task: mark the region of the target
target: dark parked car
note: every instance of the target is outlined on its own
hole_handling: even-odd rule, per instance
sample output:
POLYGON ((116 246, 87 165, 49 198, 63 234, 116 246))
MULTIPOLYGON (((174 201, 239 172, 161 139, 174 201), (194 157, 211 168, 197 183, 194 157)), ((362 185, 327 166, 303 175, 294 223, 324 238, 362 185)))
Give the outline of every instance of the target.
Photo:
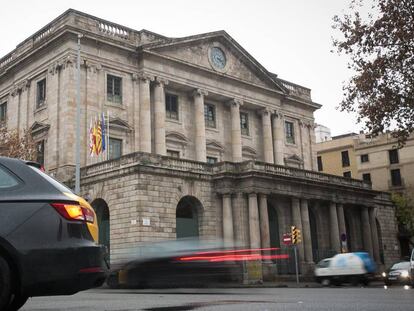
POLYGON ((43 172, 38 164, 4 157, 0 157, 0 310, 17 310, 25 303, 28 297, 37 296, 70 294, 101 285, 105 279, 106 266, 104 262, 104 248, 97 244, 98 230, 95 213, 90 205, 86 201, 72 193, 71 190, 43 172))
POLYGON ((388 269, 384 273, 383 271, 382 275, 385 285, 399 284, 404 285, 411 285, 413 281, 411 278, 410 271, 410 262, 408 261, 402 261, 394 264, 388 269))

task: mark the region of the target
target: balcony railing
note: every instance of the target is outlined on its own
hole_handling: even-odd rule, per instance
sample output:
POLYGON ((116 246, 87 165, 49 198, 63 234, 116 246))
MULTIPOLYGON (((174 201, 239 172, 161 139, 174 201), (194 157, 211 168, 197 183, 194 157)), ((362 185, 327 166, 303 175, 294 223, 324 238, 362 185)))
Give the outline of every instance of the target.
POLYGON ((283 86, 288 89, 290 94, 293 96, 299 97, 304 99, 311 100, 311 90, 302 86, 295 84, 285 80, 279 79, 283 86))
POLYGON ((103 174, 119 169, 126 169, 133 166, 139 165, 149 167, 156 168, 207 175, 211 177, 218 176, 221 174, 241 174, 254 172, 282 177, 286 177, 349 187, 363 188, 368 190, 372 189, 371 183, 359 180, 332 175, 290 167, 265 163, 256 161, 247 161, 238 163, 230 162, 221 162, 213 164, 152 154, 137 152, 120 157, 122 158, 107 161, 95 164, 82 168, 81 173, 81 177, 91 177, 96 175, 103 174))
POLYGON ((52 35, 57 33, 64 27, 69 26, 72 28, 77 28, 80 33, 93 33, 111 38, 117 40, 122 44, 127 43, 134 45, 139 41, 140 35, 139 31, 134 30, 87 14, 70 9, 45 26, 30 37, 21 42, 14 50, 0 59, 0 74, 9 65, 18 59, 27 51, 41 44, 44 40, 52 35))

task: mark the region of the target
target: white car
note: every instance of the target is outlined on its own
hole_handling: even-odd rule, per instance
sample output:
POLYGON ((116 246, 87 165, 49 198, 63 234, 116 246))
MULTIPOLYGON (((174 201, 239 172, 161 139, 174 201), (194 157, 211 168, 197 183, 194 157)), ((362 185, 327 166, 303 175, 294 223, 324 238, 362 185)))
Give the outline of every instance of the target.
POLYGON ((333 257, 321 260, 316 266, 314 272, 317 283, 318 282, 325 286, 332 284, 339 285, 342 283, 351 283, 355 285, 361 283, 367 285, 374 276, 376 268, 374 261, 371 258, 367 252, 357 252, 355 253, 350 253, 338 254, 333 257))

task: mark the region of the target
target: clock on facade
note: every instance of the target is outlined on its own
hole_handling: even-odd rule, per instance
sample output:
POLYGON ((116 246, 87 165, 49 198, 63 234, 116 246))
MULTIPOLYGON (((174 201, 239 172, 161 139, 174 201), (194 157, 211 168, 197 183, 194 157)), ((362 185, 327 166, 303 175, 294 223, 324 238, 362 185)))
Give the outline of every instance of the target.
POLYGON ((214 66, 215 67, 219 69, 224 69, 226 65, 226 57, 223 51, 218 47, 213 47, 211 50, 210 55, 212 62, 214 66))

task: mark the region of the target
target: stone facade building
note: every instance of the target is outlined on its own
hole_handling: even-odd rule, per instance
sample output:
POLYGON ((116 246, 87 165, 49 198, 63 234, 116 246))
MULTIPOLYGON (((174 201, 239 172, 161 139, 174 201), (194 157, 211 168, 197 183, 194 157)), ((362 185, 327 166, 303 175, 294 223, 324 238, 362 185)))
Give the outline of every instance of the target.
MULTIPOLYGON (((110 246, 111 261, 117 262, 135 243, 195 235, 201 238, 222 237, 230 246, 236 241, 250 247, 280 247, 282 235, 295 225, 302 230, 303 243, 298 244, 303 273, 323 256, 341 251, 340 236, 346 234, 348 250, 368 250, 379 264, 383 253, 386 264, 398 257, 394 211, 387 195, 371 189, 370 183, 317 173, 313 112, 321 106, 312 101, 309 89, 281 79, 268 71, 224 31, 220 31, 181 38, 168 38, 146 30, 136 31, 71 9, 63 14, 22 43, 0 60, 0 101, 7 106, 7 115, 3 120, 9 128, 31 129, 46 169, 60 180, 73 179, 75 158, 76 62, 77 36, 81 33, 81 102, 82 106, 81 129, 81 193, 91 200, 100 218, 103 241, 110 246), (109 159, 89 156, 88 140, 90 121, 103 112, 109 112, 109 159)), ((278 267, 278 263, 268 263, 271 268, 278 267)))

